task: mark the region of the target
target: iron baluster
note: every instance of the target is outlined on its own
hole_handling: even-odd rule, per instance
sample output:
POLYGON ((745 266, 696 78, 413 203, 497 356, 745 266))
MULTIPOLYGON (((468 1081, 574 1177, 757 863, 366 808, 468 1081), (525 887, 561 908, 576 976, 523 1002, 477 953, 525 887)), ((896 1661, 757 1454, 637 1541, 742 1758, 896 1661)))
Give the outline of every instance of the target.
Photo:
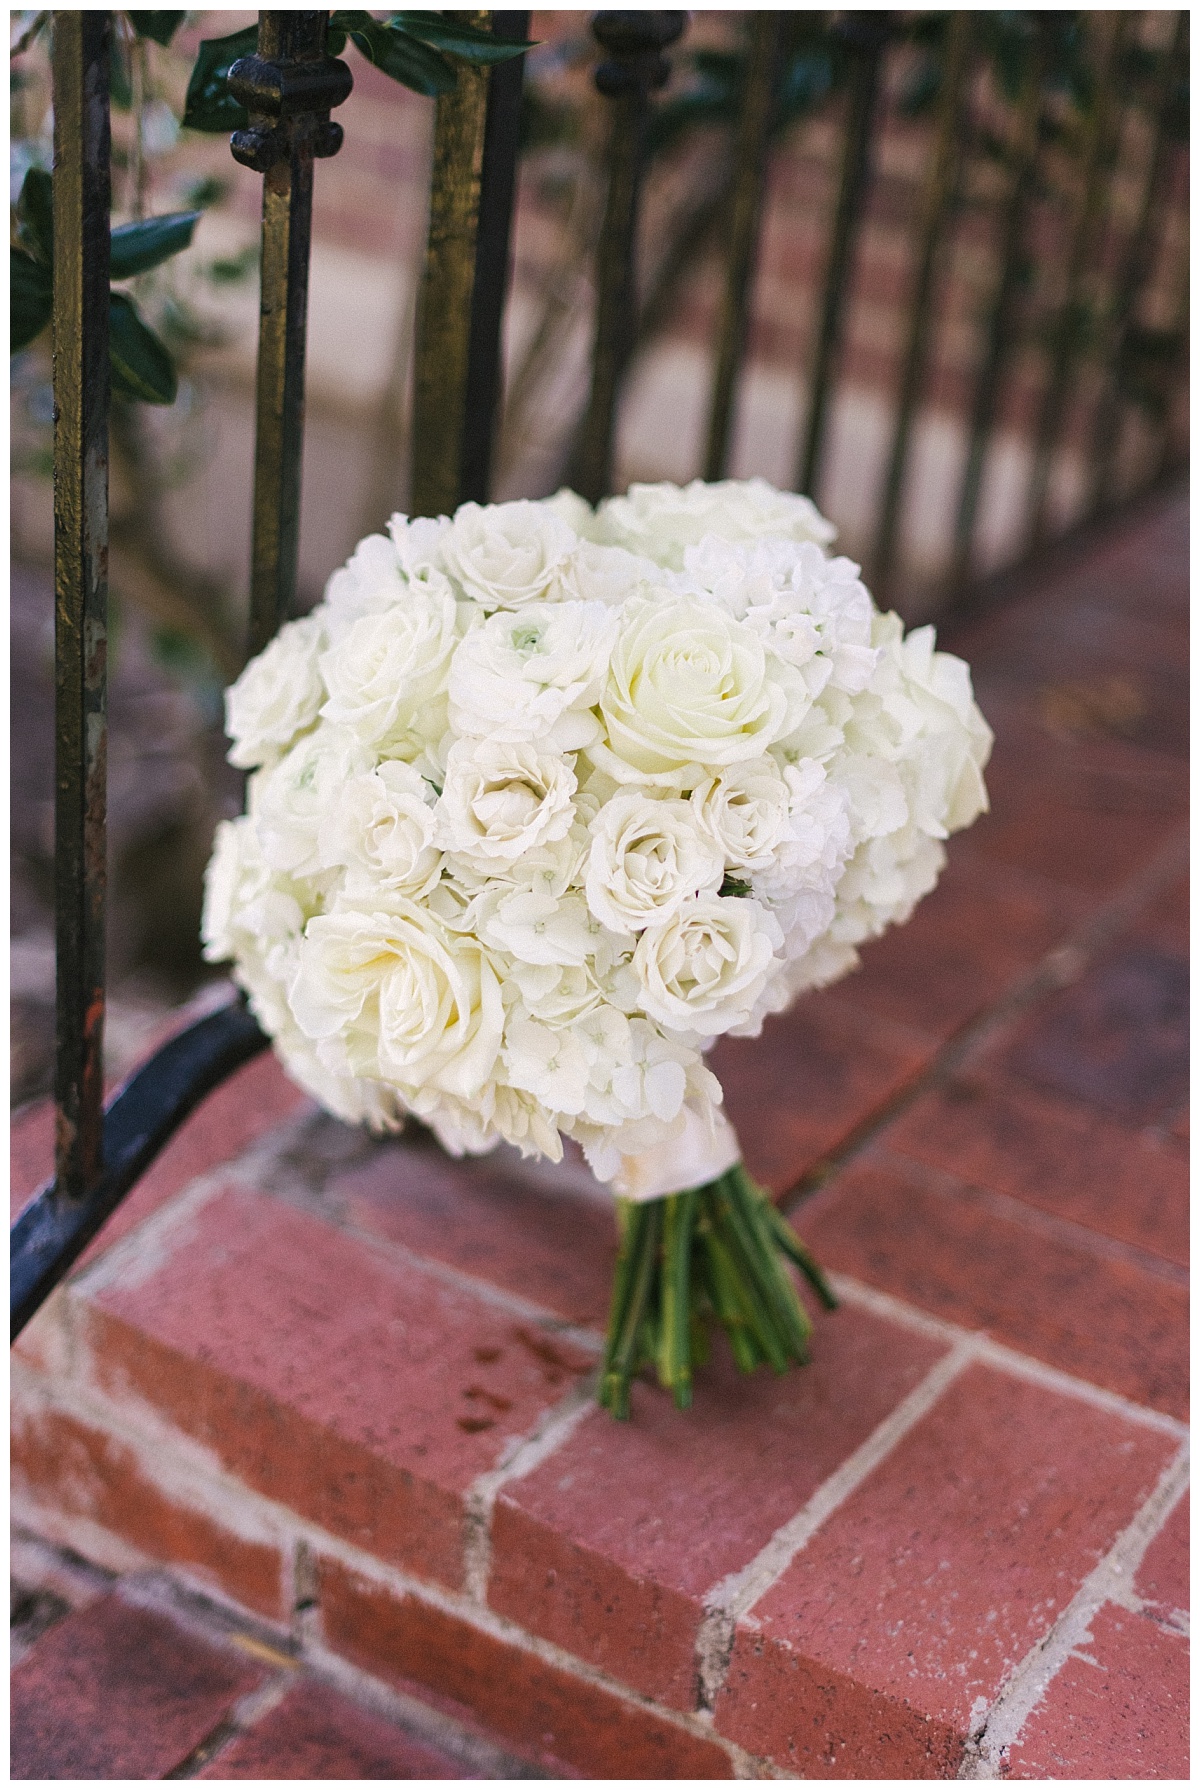
POLYGON ((962 136, 966 123, 964 102, 972 31, 972 14, 959 11, 950 17, 933 156, 923 196, 918 236, 920 247, 910 307, 909 325, 893 435, 873 556, 873 580, 878 598, 883 602, 891 581, 896 538, 915 411, 926 369, 933 322, 932 299, 935 273, 947 218, 955 207, 962 163, 962 136))
POLYGON ((591 392, 580 436, 572 483, 593 504, 610 491, 616 404, 621 379, 635 339, 637 292, 635 261, 636 233, 650 93, 665 84, 670 68, 663 52, 682 35, 687 14, 661 11, 598 12, 592 23, 593 35, 607 54, 595 72, 596 87, 613 102, 608 151, 608 189, 596 263, 596 315, 593 341, 591 392))
POLYGON ((304 373, 314 157, 335 155, 342 142, 342 127, 329 119, 329 110, 349 96, 353 81, 346 64, 326 54, 327 12, 260 12, 256 54, 233 63, 228 87, 250 112, 249 126, 231 136, 234 159, 264 175, 260 320, 257 374, 253 535, 248 654, 253 656, 267 644, 292 609, 296 590, 304 410, 304 373))
POLYGON ((78 11, 53 14, 54 212, 53 296, 56 738, 56 1179, 52 1201, 59 1212, 81 1201, 104 1167, 102 1119, 106 861, 106 686, 108 501, 110 138, 109 93, 110 14, 78 11))
POLYGON ((952 590, 961 590, 970 575, 972 550, 984 464, 997 402, 1001 374, 1011 343, 1020 272, 1019 257, 1025 230, 1029 199, 1036 173, 1040 136, 1044 45, 1041 22, 1034 19, 1033 38, 1023 70, 1015 134, 1016 166, 1003 219, 999 272, 988 322, 985 355, 977 385, 969 428, 968 449, 957 513, 949 583, 952 590))
POLYGON ((768 144, 782 35, 782 19, 779 13, 761 12, 749 15, 749 38, 745 83, 741 96, 735 150, 735 177, 729 221, 728 265, 717 328, 717 345, 704 474, 707 481, 723 478, 728 458, 735 388, 744 353, 749 316, 749 302, 758 248, 768 168, 768 144))
POLYGON ((1097 83, 1083 147, 1083 193, 1069 254, 1062 310, 1054 332, 1050 370, 1036 425, 1029 503, 1029 536, 1031 545, 1040 546, 1046 538, 1050 474, 1054 453, 1061 434, 1072 373, 1079 357, 1085 287, 1099 251, 1107 168, 1112 147, 1113 125, 1118 108, 1116 89, 1117 66, 1127 38, 1129 13, 1100 13, 1096 27, 1101 34, 1097 83))
POLYGON ((827 419, 829 390, 838 359, 844 330, 845 299, 852 260, 852 252, 869 180, 872 125, 875 117, 881 60, 890 31, 890 13, 857 12, 845 14, 836 29, 854 58, 844 147, 816 349, 811 370, 808 415, 797 467, 796 488, 816 500, 827 419))
MULTIPOLYGON (((510 263, 510 244, 525 58, 519 55, 492 67, 489 77, 471 312, 471 330, 462 413, 459 501, 487 502, 490 492, 491 465, 501 380, 502 323, 510 263)), ((495 11, 490 17, 493 34, 504 41, 519 42, 529 39, 529 11, 495 11)))
POLYGON ((42 1188, 20 1213, 11 1230, 10 1321, 14 1339, 197 1104, 236 1069, 267 1047, 269 1041, 243 1002, 238 1001, 200 1019, 173 1038, 127 1081, 111 1102, 103 1117, 104 1168, 81 1200, 64 1201, 57 1197, 53 1181, 42 1188))
POLYGON ((1160 192, 1169 148, 1166 115, 1170 92, 1181 70, 1187 66, 1187 12, 1179 12, 1169 51, 1163 55, 1153 92, 1154 128, 1153 143, 1137 221, 1116 278, 1112 309, 1106 333, 1104 364, 1108 374, 1094 418, 1091 436, 1091 466, 1086 513, 1090 515, 1104 508, 1112 499, 1119 444, 1122 402, 1121 380, 1136 304, 1151 270, 1159 213, 1160 192))
MULTIPOLYGON (((487 501, 499 381, 501 320, 507 271, 524 59, 519 56, 489 69, 459 65, 455 88, 437 99, 427 251, 417 306, 413 404, 411 509, 417 516, 450 513, 464 500, 487 501)), ((462 18, 509 42, 527 36, 528 12, 470 12, 462 18)))

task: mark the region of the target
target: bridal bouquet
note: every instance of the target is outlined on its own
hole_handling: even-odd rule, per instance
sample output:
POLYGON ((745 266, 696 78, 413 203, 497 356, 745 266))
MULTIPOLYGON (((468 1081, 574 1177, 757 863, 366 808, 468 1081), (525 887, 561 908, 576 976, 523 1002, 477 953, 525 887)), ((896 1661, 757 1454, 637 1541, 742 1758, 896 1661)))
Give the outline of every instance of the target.
POLYGON ((853 562, 828 554, 834 531, 808 500, 755 481, 637 486, 593 509, 568 491, 544 501, 462 506, 452 519, 392 519, 388 533, 364 539, 308 617, 287 624, 227 693, 230 762, 250 772, 246 815, 219 827, 205 891, 205 955, 227 961, 292 1076, 337 1116, 384 1130, 415 1114, 454 1155, 508 1144, 558 1161, 569 1136, 616 1195, 620 1240, 601 1400, 625 1415, 631 1378, 648 1360, 684 1406, 711 1319, 725 1327, 742 1368, 805 1359, 810 1322, 786 1265, 789 1257, 828 1301, 821 1272, 767 1196, 748 1178, 704 1053, 719 1035, 757 1036, 765 1017, 855 966, 858 944, 907 917, 940 874, 946 836, 982 812, 990 732, 973 700, 967 665, 875 608, 853 562))

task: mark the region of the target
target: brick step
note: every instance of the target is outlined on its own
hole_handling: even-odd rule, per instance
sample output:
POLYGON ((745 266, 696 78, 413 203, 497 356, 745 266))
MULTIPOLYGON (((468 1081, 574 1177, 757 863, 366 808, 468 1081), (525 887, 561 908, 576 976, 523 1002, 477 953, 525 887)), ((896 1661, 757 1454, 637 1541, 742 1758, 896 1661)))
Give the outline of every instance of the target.
POLYGON ((20 1534, 14 1547, 11 1707, 11 1772, 18 1779, 191 1777, 253 1780, 530 1778, 549 1775, 542 1766, 516 1756, 477 1726, 464 1727, 426 1701, 399 1698, 380 1683, 346 1670, 333 1674, 259 1624, 248 1624, 161 1573, 115 1578, 20 1534))
POLYGON ((1121 1566, 1155 1510, 1168 1505, 1181 1471, 1179 1425, 850 1282, 840 1311, 818 1320, 813 1365, 783 1377, 738 1377, 722 1350, 698 1377, 695 1409, 682 1415, 650 1384, 635 1388, 634 1421, 622 1427, 590 1402, 612 1220, 586 1193, 495 1162, 457 1164, 402 1142, 367 1147, 326 1120, 299 1116, 251 1155, 191 1184, 64 1287, 17 1346, 14 1373, 14 1510, 32 1528, 122 1572, 159 1562, 260 1618, 284 1645, 309 1646, 485 1728, 544 1768, 592 1776, 725 1777, 770 1766, 791 1775, 954 1776, 1020 1663, 1039 1652, 1114 1548, 1121 1566))

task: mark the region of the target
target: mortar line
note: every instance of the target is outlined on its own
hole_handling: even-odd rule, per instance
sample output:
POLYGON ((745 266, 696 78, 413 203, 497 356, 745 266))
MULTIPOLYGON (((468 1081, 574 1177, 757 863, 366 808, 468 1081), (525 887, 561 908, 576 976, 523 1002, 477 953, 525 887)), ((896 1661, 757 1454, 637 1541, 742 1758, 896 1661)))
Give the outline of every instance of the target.
POLYGON ((998 1341, 982 1330, 974 1331, 909 1305, 897 1297, 836 1272, 828 1276, 836 1294, 846 1303, 867 1310, 949 1344, 972 1338, 979 1362, 1093 1406, 1135 1424, 1183 1440, 1191 1433, 1186 1422, 1060 1369, 998 1341))
POLYGON ((479 1475, 468 1490, 465 1500, 467 1525, 465 1546, 464 1585, 468 1597, 486 1606, 492 1561, 492 1524, 495 1500, 502 1487, 529 1474, 560 1449, 592 1410, 600 1372, 598 1368, 569 1390, 563 1399, 511 1451, 508 1459, 479 1475))
POLYGON ((718 1582, 704 1596, 705 1615, 696 1642, 697 1673, 702 1703, 711 1710, 726 1678, 737 1623, 779 1579, 820 1527, 835 1513, 929 1411, 975 1357, 976 1339, 965 1335, 932 1366, 915 1388, 899 1402, 831 1476, 825 1479, 797 1514, 780 1527, 747 1565, 718 1582))
POLYGON ((796 1179, 777 1199, 781 1209, 790 1216, 927 1092, 945 1082, 953 1072, 989 1036, 1041 998, 1079 979, 1091 962, 1189 862, 1188 826, 1185 821, 1162 845, 1151 861, 1023 975, 1018 976, 991 1006, 958 1026, 925 1064, 852 1127, 796 1179))
POLYGON ((999 1693, 971 1744, 958 1776, 967 1780, 997 1779, 1004 1770, 1006 1752, 1016 1744, 1025 1725, 1067 1660, 1090 1638, 1090 1624, 1104 1604, 1132 1591, 1135 1575, 1151 1542, 1159 1533, 1188 1485, 1188 1454, 1185 1446, 1164 1470, 1151 1494, 1045 1635, 1016 1666, 999 1693))
POLYGON ((884 1142, 874 1145, 870 1160, 913 1183, 921 1183, 943 1197, 967 1196, 997 1217, 1019 1223, 1027 1230, 1083 1252, 1132 1267, 1167 1284, 1186 1288, 1190 1282, 1188 1269, 1171 1258, 1097 1230, 1080 1221, 1061 1216, 965 1176, 913 1156, 884 1142))

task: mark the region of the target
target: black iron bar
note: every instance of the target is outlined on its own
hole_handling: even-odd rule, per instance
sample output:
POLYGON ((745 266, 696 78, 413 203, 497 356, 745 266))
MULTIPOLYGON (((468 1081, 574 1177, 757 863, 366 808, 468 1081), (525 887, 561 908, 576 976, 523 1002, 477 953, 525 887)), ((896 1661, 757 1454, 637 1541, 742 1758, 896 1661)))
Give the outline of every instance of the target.
MULTIPOLYGON (((416 310, 412 426, 412 466, 410 510, 418 516, 452 512, 461 500, 465 416, 473 334, 473 311, 488 106, 488 71, 460 65, 454 89, 438 97, 435 117, 428 243, 416 310)), ((460 15, 473 26, 484 27, 492 15, 483 11, 460 15)), ((476 357, 477 378, 484 370, 476 357)))
POLYGON ((1043 27, 1035 15, 1030 44, 1023 71, 1013 141, 1016 164, 1003 217, 996 283, 986 334, 986 345, 969 424, 968 448, 958 507, 949 580, 951 592, 962 590, 971 574, 973 542, 984 467, 996 410, 1002 375, 1013 343, 1016 306, 1020 288, 1021 256, 1030 198, 1036 176, 1040 138, 1044 52, 1043 27))
MULTIPOLYGON (((502 325, 510 262, 510 242, 525 58, 519 55, 492 67, 489 78, 482 158, 469 343, 462 409, 462 432, 458 500, 485 503, 488 499, 501 377, 502 325)), ((496 11, 490 16, 493 35, 508 43, 528 40, 530 12, 526 11, 496 11)))
POLYGON ((231 148, 236 160, 264 175, 259 350, 257 372, 253 532, 248 655, 261 651, 293 609, 297 579, 304 410, 304 375, 314 156, 332 156, 341 145, 342 127, 329 121, 329 110, 349 96, 353 80, 345 63, 326 55, 327 11, 260 12, 257 53, 235 63, 229 74, 229 90, 249 109, 250 127, 233 134, 231 148))
POLYGON ((796 473, 796 489, 817 499, 828 414, 830 389, 843 341, 847 287, 869 182, 872 130, 876 109, 882 55, 890 32, 890 13, 854 12, 843 15, 837 30, 853 56, 843 153, 816 346, 809 374, 808 412, 796 473))
POLYGON ((1122 379, 1128 347, 1129 336, 1139 298, 1152 269, 1160 220, 1161 192, 1170 144, 1166 117, 1171 90, 1187 63, 1187 11, 1180 11, 1170 47, 1162 56, 1157 80, 1153 84, 1150 110, 1154 121, 1151 153, 1136 225, 1129 240, 1114 283, 1112 305, 1105 332, 1104 349, 1105 382, 1092 424, 1089 488, 1086 509, 1091 515, 1112 502, 1120 443, 1123 402, 1122 379))
POLYGON ((934 321, 932 301, 935 275, 947 222, 954 212, 964 151, 963 138, 966 126, 964 95, 966 90, 973 14, 956 11, 948 24, 933 154, 924 191, 918 232, 919 250, 909 313, 909 332, 904 354, 893 435, 872 562, 872 576, 877 598, 884 601, 891 582, 896 539, 915 412, 925 374, 934 321))
POLYGON ((741 94, 735 146, 735 178, 730 209, 727 266, 717 331, 717 345, 704 472, 706 480, 723 478, 728 459, 735 390, 745 350, 751 289, 757 256, 768 170, 768 142, 782 36, 782 15, 773 11, 749 14, 749 37, 745 81, 741 94))
POLYGON ((1061 438, 1068 395, 1082 346, 1087 285, 1096 268, 1115 125, 1118 115, 1117 70, 1128 32, 1129 13, 1107 12, 1091 16, 1090 22, 1099 37, 1095 89, 1082 143, 1081 172, 1083 190, 1069 252, 1062 307, 1053 334, 1050 368, 1036 425, 1028 510, 1028 535, 1032 546, 1042 545, 1047 533, 1050 474, 1056 449, 1061 438))
POLYGON ((598 12, 593 21, 592 33, 607 54, 594 75, 598 90, 612 101, 608 155, 608 190, 596 261, 596 316, 593 341, 591 390, 572 471, 572 482, 583 497, 594 503, 610 491, 617 397, 635 337, 637 303, 636 234, 650 93, 665 84, 670 69, 663 53, 682 34, 687 14, 661 11, 598 12))
POLYGON ((159 1049, 149 1063, 135 1073, 113 1099, 103 1119, 103 1170, 81 1199, 62 1200, 54 1181, 41 1188, 17 1218, 10 1235, 10 1298, 12 1338, 19 1333, 189 1113, 232 1072, 268 1046, 268 1040, 244 1004, 237 1002, 201 1019, 159 1049))
POLYGON ((110 140, 109 92, 110 14, 74 11, 53 15, 54 199, 53 315, 56 736, 55 884, 56 888, 56 1176, 52 1205, 61 1223, 97 1181, 103 1164, 102 1122, 106 859, 106 690, 108 499, 110 140))

